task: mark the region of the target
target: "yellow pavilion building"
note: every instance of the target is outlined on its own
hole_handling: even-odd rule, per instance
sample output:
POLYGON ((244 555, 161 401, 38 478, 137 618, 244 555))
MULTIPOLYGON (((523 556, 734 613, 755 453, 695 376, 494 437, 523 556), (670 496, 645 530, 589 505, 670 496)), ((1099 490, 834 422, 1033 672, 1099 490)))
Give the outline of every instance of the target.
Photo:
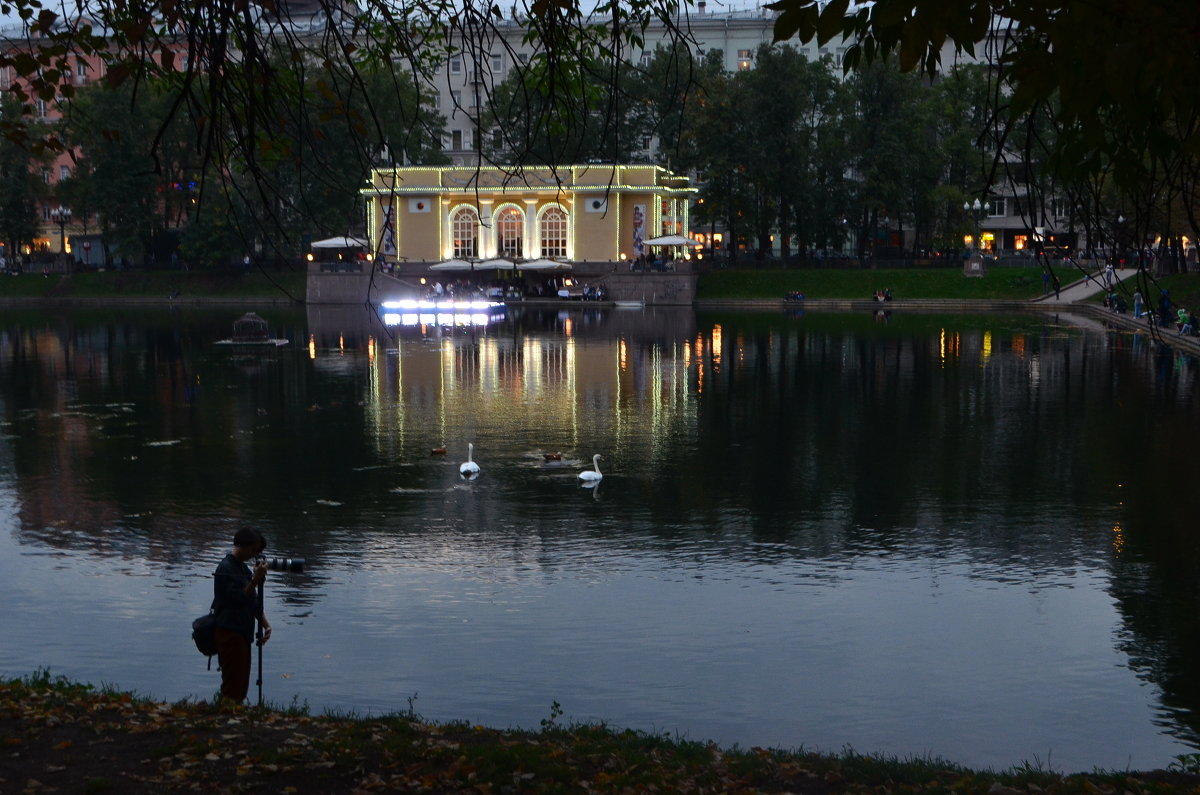
POLYGON ((423 267, 455 259, 470 262, 503 259, 516 263, 543 260, 576 263, 616 263, 649 254, 645 241, 664 235, 688 236, 688 201, 695 192, 686 178, 654 165, 589 164, 557 167, 395 167, 372 170, 368 186, 360 191, 366 202, 370 246, 380 264, 401 263, 423 267))

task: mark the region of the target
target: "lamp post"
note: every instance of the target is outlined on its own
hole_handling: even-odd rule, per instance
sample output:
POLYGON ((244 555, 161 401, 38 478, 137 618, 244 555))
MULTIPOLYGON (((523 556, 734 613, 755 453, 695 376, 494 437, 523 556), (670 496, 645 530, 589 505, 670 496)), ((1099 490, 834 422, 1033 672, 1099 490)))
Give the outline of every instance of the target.
POLYGON ((1124 267, 1124 260, 1123 245, 1125 217, 1119 213, 1114 226, 1114 235, 1112 259, 1114 260, 1118 267, 1124 267))
POLYGON ((68 208, 61 205, 50 211, 51 219, 60 227, 60 253, 65 253, 65 227, 70 220, 73 212, 68 208))
POLYGON ((973 214, 975 222, 975 235, 973 239, 973 246, 976 250, 980 250, 979 239, 981 232, 981 221, 982 217, 990 212, 991 207, 989 202, 983 202, 977 197, 973 203, 964 201, 963 208, 964 213, 973 214))

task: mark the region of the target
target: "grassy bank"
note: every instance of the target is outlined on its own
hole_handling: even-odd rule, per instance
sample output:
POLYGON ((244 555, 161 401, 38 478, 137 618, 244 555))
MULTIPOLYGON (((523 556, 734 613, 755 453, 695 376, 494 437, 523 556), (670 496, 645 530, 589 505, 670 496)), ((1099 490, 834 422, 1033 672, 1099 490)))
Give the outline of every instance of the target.
POLYGON ((709 793, 952 792, 1009 795, 1016 793, 1157 793, 1195 791, 1200 777, 1191 773, 1197 759, 1181 758, 1175 770, 1144 773, 1121 772, 1061 775, 1025 765, 1003 773, 970 770, 932 759, 899 760, 847 752, 837 755, 759 749, 739 750, 596 725, 560 725, 561 708, 553 703, 540 731, 503 730, 463 724, 432 724, 413 714, 366 718, 309 715, 303 710, 224 708, 193 702, 169 704, 40 675, 0 683, 0 791, 28 792, 143 793, 185 790, 235 792, 254 791, 309 793, 395 791, 446 793, 644 793, 709 793))
MULTIPOLYGON (((1167 289, 1172 302, 1176 307, 1180 306, 1187 307, 1193 314, 1200 310, 1200 277, 1196 274, 1179 274, 1146 278, 1144 289, 1139 283, 1137 272, 1132 270, 1118 271, 1117 275, 1120 280, 1126 300, 1132 305, 1132 296, 1135 290, 1141 289, 1148 306, 1157 308, 1161 289, 1167 289)), ((1104 292, 1099 292, 1089 300, 1095 303, 1102 303, 1104 299, 1104 292)))
POLYGON ((303 299, 305 287, 305 273, 299 269, 294 271, 280 270, 238 272, 162 271, 132 270, 43 275, 39 273, 27 272, 19 276, 0 276, 0 298, 35 298, 40 297, 62 299, 76 298, 137 297, 175 297, 238 298, 266 296, 277 297, 281 295, 303 299))
MULTIPOLYGON (((890 289, 895 299, 1002 300, 1026 300, 1042 295, 1041 272, 1034 268, 993 268, 983 277, 965 278, 959 269, 832 270, 824 269, 721 270, 700 274, 697 286, 698 299, 778 300, 791 291, 800 291, 810 298, 867 299, 877 290, 890 289)), ((304 299, 306 274, 301 270, 233 272, 169 271, 131 270, 49 276, 31 273, 13 277, 0 276, 0 297, 26 298, 95 299, 108 297, 181 298, 242 298, 259 297, 304 299)), ((1193 274, 1160 277, 1149 285, 1147 299, 1153 302, 1162 286, 1168 288, 1174 303, 1200 311, 1200 278, 1193 274)), ((1135 285, 1133 270, 1117 273, 1127 283, 1130 297, 1135 285)), ((1066 284, 1080 275, 1076 271, 1061 271, 1060 276, 1066 284)))
POLYGON ((1041 271, 1035 269, 993 268, 983 277, 964 277, 959 269, 836 270, 832 269, 744 270, 722 270, 702 274, 697 285, 697 299, 779 299, 789 292, 797 291, 813 299, 870 299, 876 290, 890 289, 895 299, 1022 300, 1038 297, 1042 292, 1041 271))
MULTIPOLYGON (((700 276, 697 286, 697 299, 778 300, 789 292, 798 291, 813 299, 869 299, 876 290, 891 289, 895 299, 996 300, 1029 300, 1042 295, 1041 271, 1035 268, 993 268, 983 277, 964 277, 959 269, 831 270, 827 269, 753 270, 728 270, 705 273, 700 276)), ((1155 304, 1160 289, 1167 288, 1174 304, 1185 306, 1195 312, 1200 310, 1200 277, 1194 273, 1149 278, 1143 293, 1149 303, 1155 304)), ((1128 300, 1137 286, 1137 273, 1133 269, 1116 272, 1125 287, 1128 300)), ((1082 278, 1078 270, 1060 268, 1057 272, 1064 285, 1082 278)), ((1091 300, 1100 304, 1105 296, 1098 292, 1091 300)))

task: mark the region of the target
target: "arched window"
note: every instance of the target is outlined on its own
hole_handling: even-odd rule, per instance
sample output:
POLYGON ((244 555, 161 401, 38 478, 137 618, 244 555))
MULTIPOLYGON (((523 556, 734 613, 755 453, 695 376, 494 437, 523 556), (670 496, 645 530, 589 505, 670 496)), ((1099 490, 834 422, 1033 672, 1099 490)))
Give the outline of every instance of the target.
POLYGON ((453 256, 460 258, 474 258, 478 256, 478 234, 479 220, 474 208, 464 207, 455 212, 452 219, 453 256))
POLYGON ((497 217, 498 247, 499 255, 503 257, 523 257, 523 232, 524 220, 523 213, 514 206, 501 210, 497 217))
POLYGON ((563 258, 567 257, 567 215, 561 208, 553 207, 545 211, 541 216, 539 233, 541 244, 541 256, 563 258))

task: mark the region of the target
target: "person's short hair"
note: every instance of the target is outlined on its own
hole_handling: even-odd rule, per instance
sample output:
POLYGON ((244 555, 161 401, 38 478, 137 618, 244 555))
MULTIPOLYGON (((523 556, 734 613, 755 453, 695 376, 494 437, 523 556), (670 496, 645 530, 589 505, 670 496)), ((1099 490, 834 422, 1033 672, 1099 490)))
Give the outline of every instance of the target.
POLYGON ((266 548, 266 542, 264 536, 258 531, 252 528, 245 527, 238 530, 233 539, 234 546, 241 546, 245 547, 255 545, 260 545, 260 551, 266 548))

